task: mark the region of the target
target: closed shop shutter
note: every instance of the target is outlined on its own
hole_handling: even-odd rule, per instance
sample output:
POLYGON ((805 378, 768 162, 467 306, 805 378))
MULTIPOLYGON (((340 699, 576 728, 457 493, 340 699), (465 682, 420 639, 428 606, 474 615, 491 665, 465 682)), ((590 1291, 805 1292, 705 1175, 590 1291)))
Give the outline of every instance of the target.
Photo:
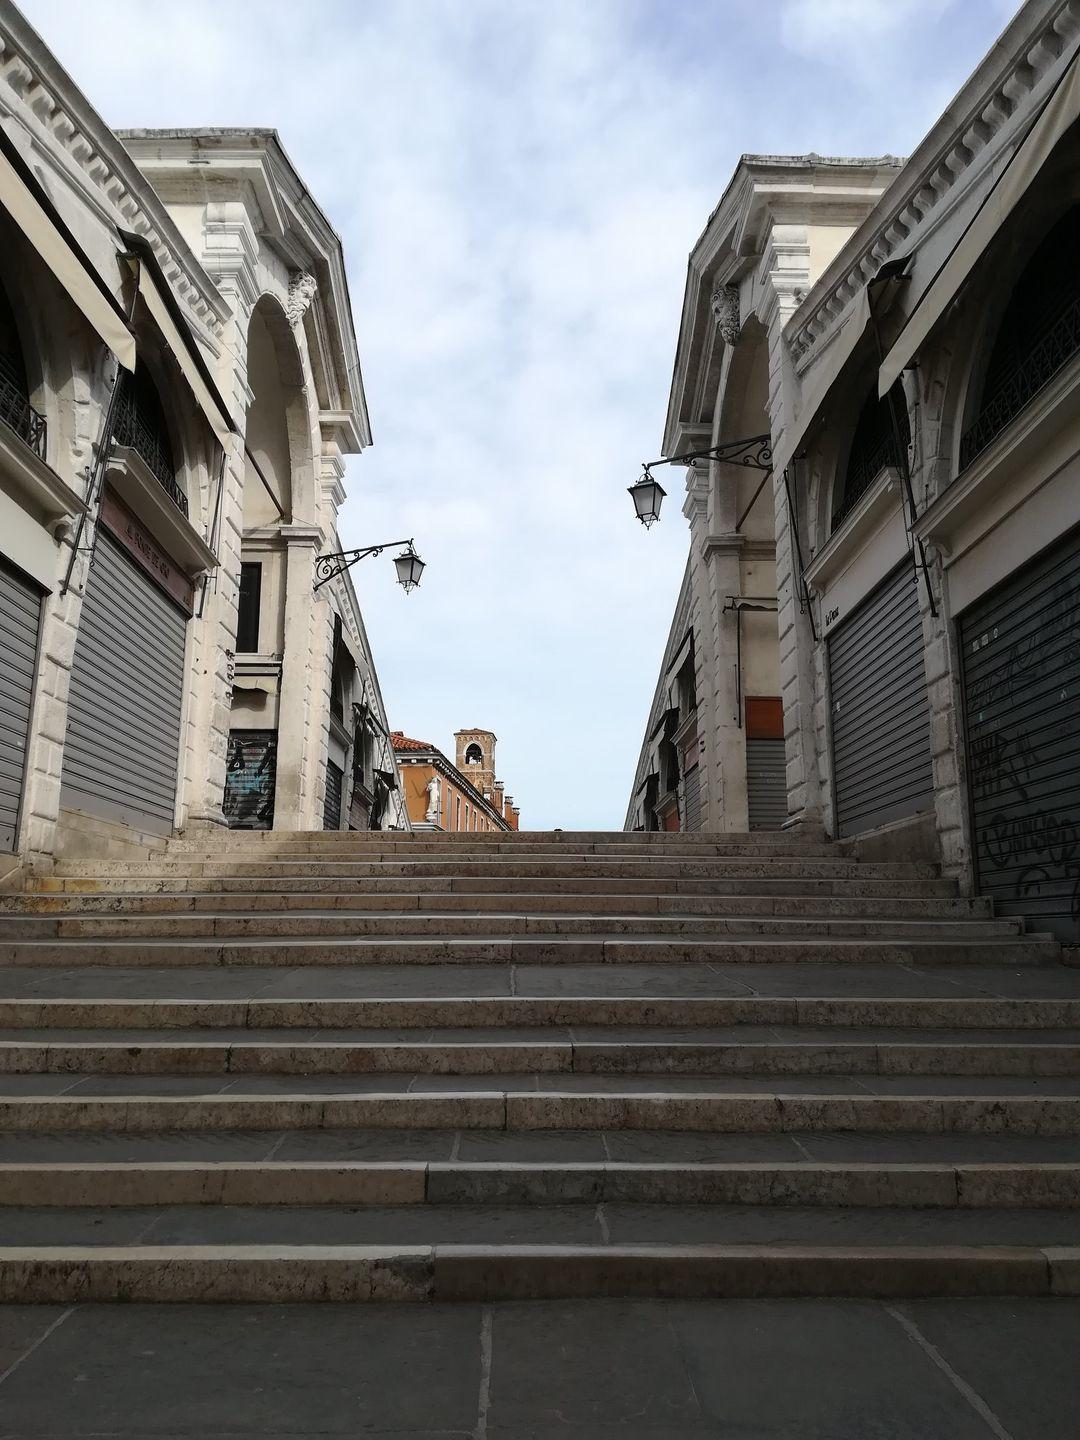
POLYGON ((914 570, 907 560, 828 638, 828 661, 831 696, 834 789, 838 835, 857 834, 932 808, 933 794, 923 636, 914 570))
POLYGON ((14 851, 16 844, 17 830, 25 773, 29 720, 36 668, 42 594, 36 586, 4 562, 0 560, 0 851, 14 851))
POLYGON ((786 767, 785 743, 782 738, 748 738, 746 742, 749 829, 780 829, 787 820, 786 767))
POLYGON ((978 892, 992 897, 998 914, 1024 916, 1035 926, 1073 943, 1080 941, 1080 534, 1074 534, 975 603, 960 619, 969 799, 978 892))
POLYGON ((276 756, 277 732, 268 730, 236 730, 230 732, 223 811, 230 828, 271 829, 273 825, 276 785, 276 756))
POLYGON ((324 830, 337 830, 340 825, 342 793, 343 770, 332 761, 328 761, 324 805, 323 826, 324 830))
POLYGON ((684 830, 689 831, 696 831, 701 829, 700 767, 696 764, 692 769, 686 772, 684 779, 684 830))
POLYGON ((787 819, 786 766, 782 700, 778 697, 747 697, 745 701, 745 722, 748 808, 748 823, 751 830, 781 828, 787 819))
POLYGON ((173 827, 185 668, 186 617, 101 528, 82 608, 71 680, 61 788, 61 806, 165 834, 173 827))

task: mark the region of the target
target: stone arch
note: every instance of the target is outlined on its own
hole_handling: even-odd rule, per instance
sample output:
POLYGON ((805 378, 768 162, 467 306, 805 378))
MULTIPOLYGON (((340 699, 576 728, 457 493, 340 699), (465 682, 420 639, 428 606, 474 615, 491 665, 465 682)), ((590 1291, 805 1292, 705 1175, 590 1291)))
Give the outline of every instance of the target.
POLYGON ((480 745, 474 741, 469 744, 466 748, 465 755, 465 763, 479 765, 483 764, 484 757, 480 745))
POLYGON ((314 519, 314 496, 312 447, 303 362, 297 342, 279 300, 265 293, 253 308, 248 328, 247 377, 252 396, 247 415, 246 438, 247 457, 244 490, 244 530, 300 519, 314 519))
POLYGON ((1058 146, 1039 178, 983 256, 939 340, 920 355, 916 377, 927 430, 935 439, 927 457, 932 463, 931 489, 924 499, 933 499, 961 470, 961 443, 979 405, 994 345, 1018 285, 1049 233, 1072 210, 1080 211, 1080 127, 1074 127, 1058 146))
MULTIPOLYGON (((727 349, 713 421, 712 444, 770 433, 768 346, 767 332, 755 313, 742 323, 737 340, 727 349)), ((743 473, 729 465, 718 465, 715 483, 714 508, 722 529, 734 529, 735 523, 753 497, 762 477, 761 472, 749 468, 743 473)), ((746 521, 771 536, 775 527, 770 505, 771 489, 765 485, 746 521)))

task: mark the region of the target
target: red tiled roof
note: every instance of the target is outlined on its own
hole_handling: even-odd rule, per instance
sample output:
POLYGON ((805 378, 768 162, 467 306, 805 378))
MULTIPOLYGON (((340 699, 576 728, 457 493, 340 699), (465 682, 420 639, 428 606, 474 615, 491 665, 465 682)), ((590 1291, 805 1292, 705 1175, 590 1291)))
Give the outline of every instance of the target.
POLYGON ((390 739, 394 752, 423 752, 432 751, 437 748, 429 743, 407 737, 401 732, 396 731, 391 733, 390 739))

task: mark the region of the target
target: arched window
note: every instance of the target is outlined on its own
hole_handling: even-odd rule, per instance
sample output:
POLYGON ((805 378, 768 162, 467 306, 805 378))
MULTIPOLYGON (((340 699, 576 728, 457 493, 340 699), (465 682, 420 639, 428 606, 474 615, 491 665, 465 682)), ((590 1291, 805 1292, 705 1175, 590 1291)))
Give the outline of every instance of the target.
POLYGON ((118 396, 114 436, 116 443, 135 450, 184 514, 188 515, 188 501, 176 478, 176 468, 164 410, 155 385, 145 365, 137 363, 134 374, 124 371, 118 396))
POLYGON ((45 419, 29 405, 29 390, 20 340, 11 307, 4 290, 0 286, 0 419, 44 459, 45 453, 45 419))
POLYGON ((961 438, 960 468, 968 466, 1080 349, 1080 206, 1074 206, 1052 227, 1028 261, 1013 289, 996 335, 983 380, 975 418, 961 438))
POLYGON ((477 743, 472 743, 467 748, 465 756, 466 764, 473 765, 481 765, 483 761, 483 757, 481 748, 477 743))
POLYGON ((842 484, 835 489, 832 522, 833 530, 843 521, 885 467, 900 468, 902 457, 898 450, 896 428, 891 411, 894 404, 899 425, 899 442, 905 449, 910 443, 910 427, 902 385, 898 380, 889 396, 878 398, 875 387, 864 403, 854 433, 842 484))

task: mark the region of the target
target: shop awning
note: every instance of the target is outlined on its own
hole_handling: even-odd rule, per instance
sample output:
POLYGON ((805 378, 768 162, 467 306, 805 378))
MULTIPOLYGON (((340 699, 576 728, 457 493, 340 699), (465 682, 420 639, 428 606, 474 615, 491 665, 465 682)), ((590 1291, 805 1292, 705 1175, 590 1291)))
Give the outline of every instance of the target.
POLYGON ((23 160, 11 139, 0 125, 0 203, 80 311, 124 368, 133 372, 136 353, 135 340, 123 310, 61 217, 37 178, 23 160))
POLYGON ((888 261, 858 294, 849 316, 808 379, 795 420, 786 430, 774 454, 773 473, 782 473, 795 455, 801 450, 805 437, 863 337, 871 320, 871 301, 874 316, 881 316, 890 308, 905 278, 910 256, 888 261))
POLYGON ((962 236, 925 291, 879 369, 878 395, 885 395, 914 356, 1006 220, 1039 173, 1059 140, 1080 116, 1080 55, 1075 55, 1033 125, 1010 158, 962 236))
POLYGON ((207 421, 223 449, 230 450, 233 436, 239 433, 218 390, 197 342, 161 272, 150 246, 142 237, 126 232, 120 232, 130 251, 129 261, 136 275, 139 295, 169 348, 207 421))

